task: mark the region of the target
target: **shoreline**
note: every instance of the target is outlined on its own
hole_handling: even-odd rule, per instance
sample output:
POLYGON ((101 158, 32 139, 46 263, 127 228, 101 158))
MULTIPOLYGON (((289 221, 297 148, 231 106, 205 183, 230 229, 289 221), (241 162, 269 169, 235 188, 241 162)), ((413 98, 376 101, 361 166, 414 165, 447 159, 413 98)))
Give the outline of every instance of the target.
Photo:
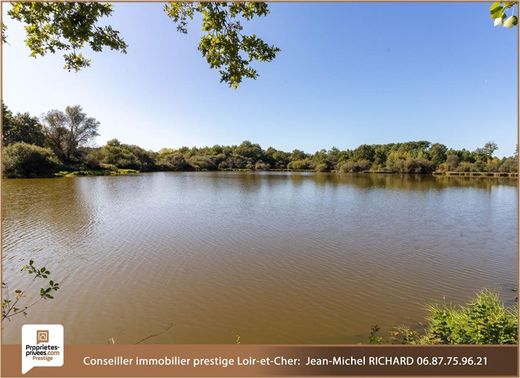
MULTIPOLYGON (((61 171, 54 174, 54 176, 44 177, 18 177, 23 179, 32 178, 63 178, 78 177, 101 176, 130 176, 139 175, 143 173, 168 172, 240 172, 256 173, 263 172, 308 173, 327 173, 337 175, 378 175, 421 176, 446 177, 485 178, 502 178, 513 179, 518 178, 518 172, 465 172, 447 171, 445 172, 439 171, 428 173, 407 173, 387 171, 372 171, 350 172, 340 172, 335 170, 327 171, 284 169, 261 170, 245 169, 202 170, 181 170, 177 171, 169 170, 164 170, 142 171, 131 169, 123 169, 111 170, 107 169, 105 170, 89 170, 67 171, 61 171)), ((2 177, 2 179, 12 179, 7 177, 2 177)))

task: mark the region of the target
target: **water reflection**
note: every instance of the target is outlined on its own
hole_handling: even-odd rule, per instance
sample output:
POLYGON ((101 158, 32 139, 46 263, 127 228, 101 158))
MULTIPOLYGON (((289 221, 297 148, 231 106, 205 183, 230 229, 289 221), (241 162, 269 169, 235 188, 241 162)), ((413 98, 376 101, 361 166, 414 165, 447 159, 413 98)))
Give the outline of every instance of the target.
POLYGON ((261 173, 195 172, 187 173, 153 173, 132 177, 94 177, 3 181, 2 202, 4 278, 14 285, 25 284, 18 267, 30 257, 51 269, 64 283, 55 301, 42 305, 26 319, 13 320, 4 331, 4 342, 19 342, 19 326, 24 322, 57 322, 65 325, 68 343, 104 343, 107 337, 118 335, 120 343, 131 343, 174 323, 174 329, 150 342, 233 343, 238 333, 244 343, 304 343, 365 342, 371 324, 388 326, 419 319, 424 315, 423 304, 432 300, 465 301, 474 291, 483 287, 499 289, 507 301, 513 299, 517 273, 516 209, 517 181, 512 179, 379 175, 346 175, 272 172, 261 173))

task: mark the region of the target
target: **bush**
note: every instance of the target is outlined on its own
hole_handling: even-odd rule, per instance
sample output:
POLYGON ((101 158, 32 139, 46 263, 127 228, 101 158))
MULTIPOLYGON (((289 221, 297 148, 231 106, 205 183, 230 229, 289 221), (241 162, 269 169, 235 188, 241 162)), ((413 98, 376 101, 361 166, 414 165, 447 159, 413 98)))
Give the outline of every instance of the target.
POLYGON ((3 161, 4 175, 9 178, 36 177, 52 177, 59 166, 59 161, 52 151, 49 149, 21 142, 18 142, 5 147, 3 153, 3 161))
POLYGON ((287 166, 288 169, 293 170, 306 170, 313 169, 313 165, 312 164, 309 160, 293 160, 295 161, 291 161, 287 166))
MULTIPOLYGON (((518 344, 518 310, 516 306, 510 308, 506 307, 500 299, 499 295, 488 290, 482 290, 467 304, 460 306, 455 306, 444 304, 434 304, 428 306, 428 314, 426 318, 426 325, 424 331, 413 330, 405 326, 395 327, 390 333, 390 342, 402 344, 518 344)), ((384 341, 377 334, 379 327, 373 325, 369 339, 371 343, 384 341)))
POLYGON ((429 314, 427 318, 428 326, 426 330, 425 343, 432 344, 516 344, 518 339, 518 321, 516 309, 506 308, 497 294, 485 289, 479 293, 468 303, 464 306, 456 307, 445 305, 432 305, 428 307, 429 314))
POLYGON ((270 169, 270 165, 267 163, 266 163, 261 160, 260 160, 256 162, 255 166, 255 170, 260 171, 267 171, 270 169))
POLYGON ((200 171, 206 171, 215 170, 218 168, 217 167, 214 163, 211 158, 207 157, 207 156, 196 155, 191 157, 190 157, 188 161, 189 163, 195 170, 200 171))
POLYGON ((343 173, 349 173, 354 172, 355 166, 354 162, 350 161, 347 161, 341 165, 339 169, 340 172, 343 173))
POLYGON ((349 173, 360 172, 368 170, 370 167, 370 162, 364 159, 354 162, 349 160, 340 166, 339 170, 343 173, 349 173))
POLYGON ((316 165, 315 170, 315 171, 320 172, 329 172, 330 170, 329 165, 326 163, 320 163, 316 165))
POLYGON ((518 160, 514 158, 504 158, 499 168, 499 172, 518 172, 518 160))
POLYGON ((182 154, 176 153, 170 153, 160 157, 157 163, 160 167, 162 169, 170 171, 191 171, 194 169, 187 161, 182 154))

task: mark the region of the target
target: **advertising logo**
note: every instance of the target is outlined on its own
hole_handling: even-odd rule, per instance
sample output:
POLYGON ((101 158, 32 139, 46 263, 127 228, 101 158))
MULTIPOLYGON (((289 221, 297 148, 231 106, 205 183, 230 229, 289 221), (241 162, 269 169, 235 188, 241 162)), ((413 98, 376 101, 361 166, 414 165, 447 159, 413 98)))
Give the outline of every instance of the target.
POLYGON ((46 343, 50 342, 49 341, 49 331, 47 330, 39 330, 36 332, 37 340, 37 344, 45 342, 46 343))
POLYGON ((56 367, 63 366, 64 358, 64 333, 63 326, 58 324, 27 324, 22 326, 22 374, 25 374, 34 367, 56 367))

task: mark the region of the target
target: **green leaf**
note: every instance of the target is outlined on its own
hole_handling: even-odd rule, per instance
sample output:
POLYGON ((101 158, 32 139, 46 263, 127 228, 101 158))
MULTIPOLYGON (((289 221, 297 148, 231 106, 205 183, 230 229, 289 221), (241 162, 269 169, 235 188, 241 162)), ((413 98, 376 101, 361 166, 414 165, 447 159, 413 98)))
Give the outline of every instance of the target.
POLYGON ((518 21, 518 17, 513 15, 508 18, 503 22, 503 26, 507 28, 511 28, 517 25, 518 21))
POLYGON ((497 8, 502 7, 501 2, 494 2, 490 7, 490 11, 492 12, 497 9, 497 8))

